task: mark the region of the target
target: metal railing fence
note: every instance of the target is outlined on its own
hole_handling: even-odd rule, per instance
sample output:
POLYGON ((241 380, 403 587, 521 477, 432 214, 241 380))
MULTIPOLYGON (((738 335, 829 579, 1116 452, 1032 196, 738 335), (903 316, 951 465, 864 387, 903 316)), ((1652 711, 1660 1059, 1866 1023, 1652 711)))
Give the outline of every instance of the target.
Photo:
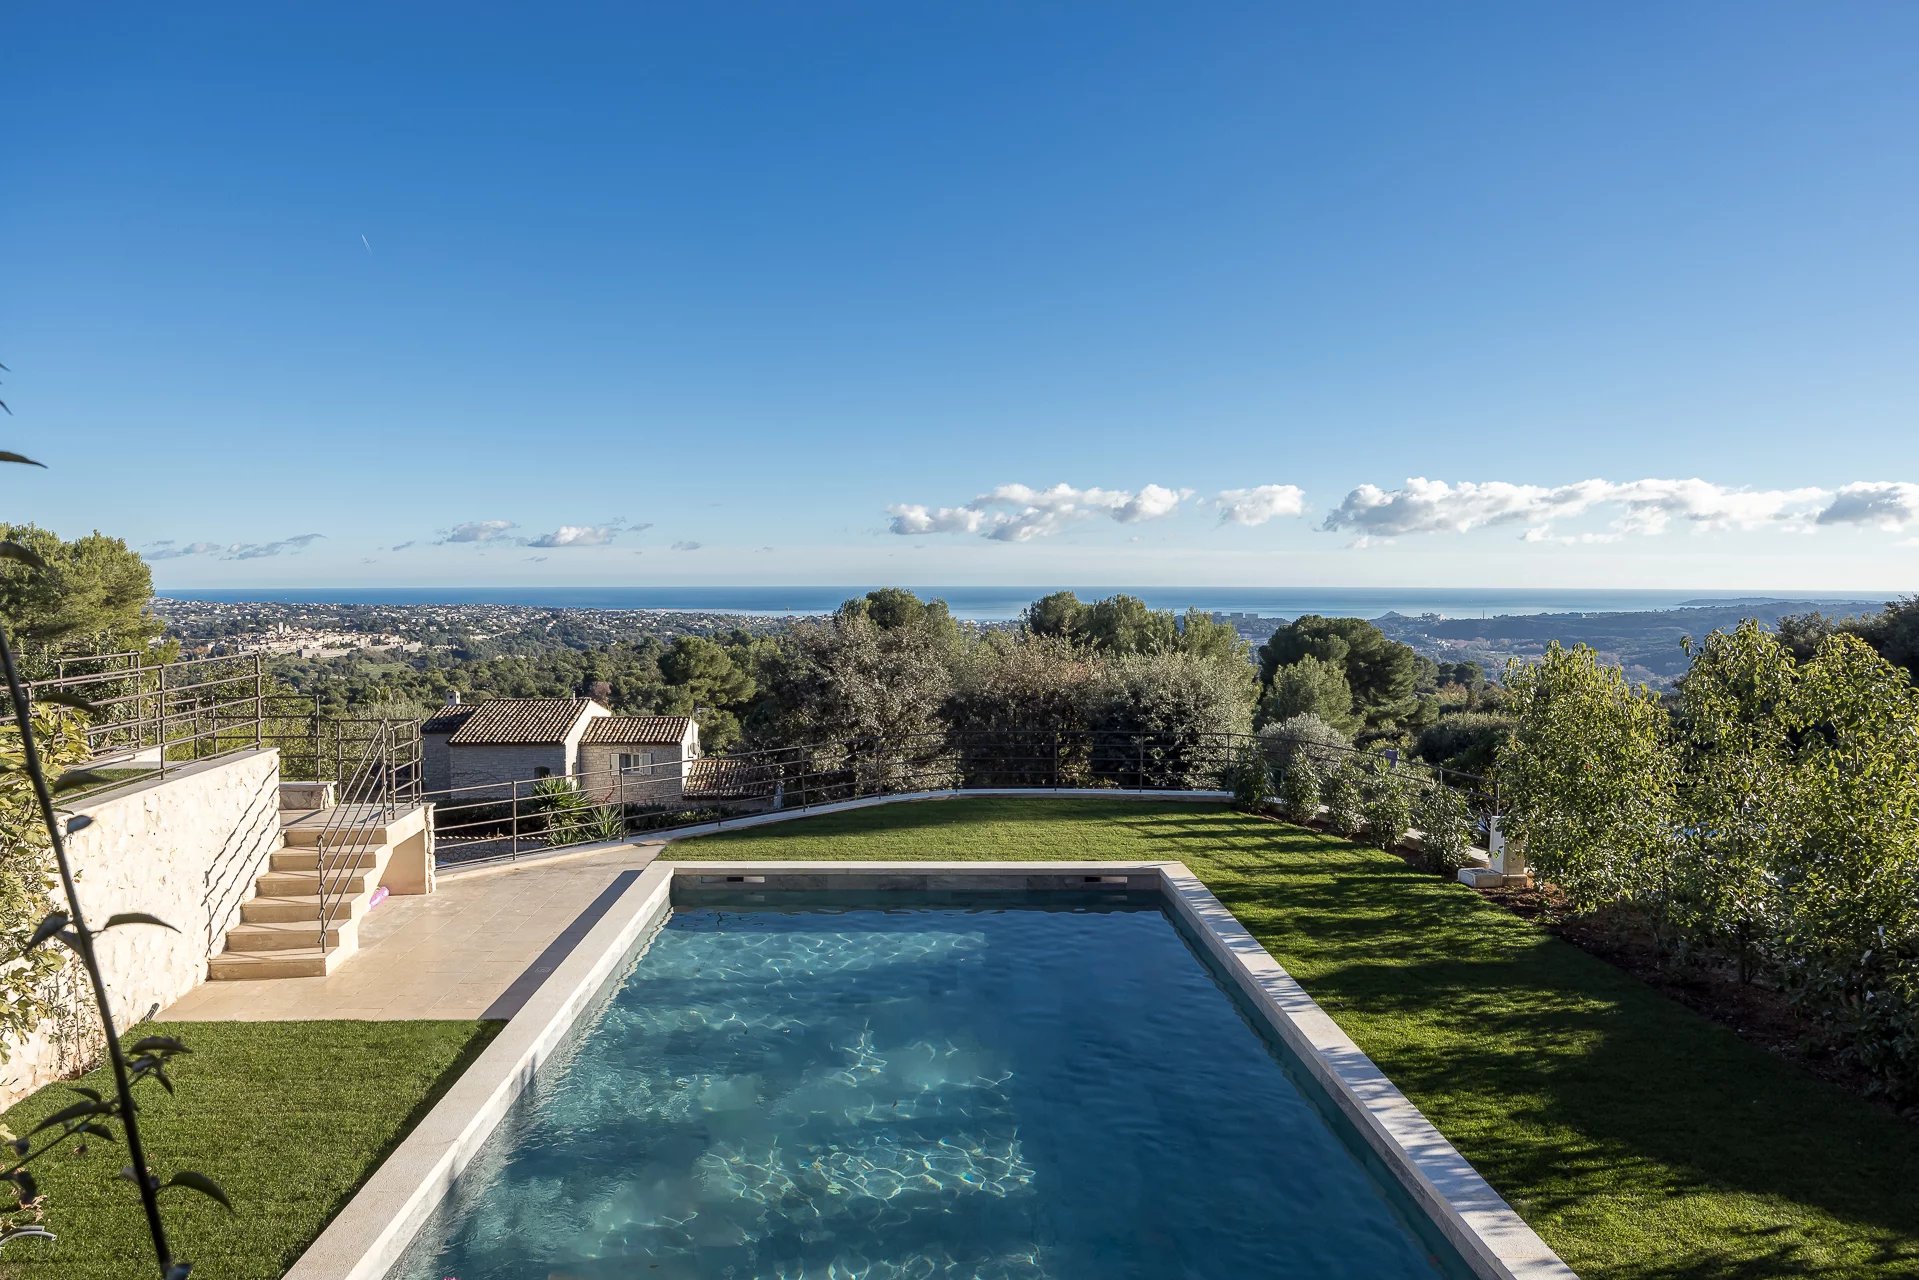
POLYGON ((65 797, 77 798, 150 777, 162 777, 184 765, 260 747, 265 699, 265 674, 262 656, 256 653, 150 662, 148 653, 126 652, 59 661, 53 675, 31 683, 28 694, 37 699, 52 693, 83 701, 91 710, 72 712, 84 719, 83 735, 91 758, 87 767, 94 780, 65 797))
MULTIPOLYGON (((361 740, 359 755, 340 787, 335 806, 329 811, 315 844, 316 887, 319 901, 318 944, 323 954, 331 948, 330 934, 347 900, 359 892, 358 875, 370 868, 373 850, 382 842, 385 827, 406 807, 418 803, 418 764, 408 769, 399 746, 403 738, 390 722, 382 721, 361 740)), ((417 745, 417 724, 410 735, 417 745)))
POLYGON ((289 780, 332 782, 345 789, 351 782, 370 742, 380 742, 389 768, 404 786, 403 793, 416 801, 421 785, 422 742, 419 722, 378 716, 329 715, 315 710, 311 701, 302 697, 270 694, 265 698, 261 743, 280 749, 282 778, 289 780))
POLYGON ((152 662, 148 653, 128 652, 58 660, 51 676, 29 683, 30 698, 56 694, 84 702, 91 710, 69 712, 81 718, 91 780, 62 796, 69 801, 150 779, 163 778, 181 767, 264 746, 280 749, 282 778, 349 784, 371 741, 384 743, 380 756, 405 794, 417 801, 421 770, 421 743, 418 723, 375 717, 331 716, 318 713, 309 698, 268 692, 264 656, 257 652, 152 662))
MULTIPOLYGON (((891 741, 820 742, 661 765, 644 772, 601 772, 484 782, 423 792, 420 799, 432 804, 436 859, 442 865, 504 860, 578 844, 648 835, 776 810, 792 812, 853 799, 931 791, 1104 789, 1190 792, 1230 789, 1230 774, 1246 752, 1257 749, 1273 756, 1275 743, 1250 734, 1158 734, 1016 730, 927 732, 891 741)), ((1498 810, 1496 790, 1483 777, 1352 747, 1306 742, 1300 749, 1331 754, 1369 772, 1387 772, 1413 786, 1445 786, 1460 792, 1480 822, 1498 810)))

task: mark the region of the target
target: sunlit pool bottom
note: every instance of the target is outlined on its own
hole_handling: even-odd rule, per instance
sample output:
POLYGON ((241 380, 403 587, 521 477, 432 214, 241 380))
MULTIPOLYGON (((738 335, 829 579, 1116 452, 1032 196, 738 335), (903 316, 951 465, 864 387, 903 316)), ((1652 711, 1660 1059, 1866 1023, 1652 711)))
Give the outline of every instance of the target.
POLYGON ((849 1278, 1366 1277, 1373 1280, 1470 1274, 1280 1049, 1259 1032, 1157 904, 1133 898, 983 897, 764 895, 753 901, 681 893, 661 932, 565 1058, 545 1069, 392 1274, 400 1280, 623 1280, 630 1277, 849 1278))

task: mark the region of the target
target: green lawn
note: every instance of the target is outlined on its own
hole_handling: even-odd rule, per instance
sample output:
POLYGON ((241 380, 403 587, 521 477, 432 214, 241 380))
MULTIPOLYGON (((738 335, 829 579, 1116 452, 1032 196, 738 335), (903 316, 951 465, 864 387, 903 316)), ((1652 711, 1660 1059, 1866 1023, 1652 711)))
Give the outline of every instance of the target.
POLYGON ((1919 1277, 1919 1130, 1807 1075, 1461 887, 1411 870, 1398 858, 1212 806, 1128 801, 977 798, 884 806, 675 843, 669 857, 823 859, 1177 859, 1189 865, 1561 1255, 1586 1278, 1919 1277))
MULTIPOLYGON (((153 1085, 141 1086, 143 1127, 151 1165, 163 1178, 180 1169, 197 1169, 223 1184, 238 1213, 231 1215, 196 1193, 175 1189, 162 1196, 163 1211, 177 1258, 195 1263, 194 1280, 277 1280, 426 1109, 491 1037, 498 1024, 458 1021, 334 1022, 145 1024, 137 1033, 175 1035, 194 1051, 169 1069, 179 1093, 171 1097, 153 1085)), ((116 1175, 126 1160, 121 1145, 96 1142, 84 1158, 57 1151, 35 1164, 48 1204, 46 1225, 60 1237, 55 1244, 26 1239, 9 1245, 0 1260, 0 1274, 11 1280, 126 1280, 154 1274, 154 1258, 135 1189, 116 1175)), ((76 1100, 67 1085, 52 1085, 8 1110, 3 1120, 17 1134, 25 1134, 40 1118, 76 1100)), ((82 1082, 106 1092, 112 1086, 102 1070, 82 1082)))

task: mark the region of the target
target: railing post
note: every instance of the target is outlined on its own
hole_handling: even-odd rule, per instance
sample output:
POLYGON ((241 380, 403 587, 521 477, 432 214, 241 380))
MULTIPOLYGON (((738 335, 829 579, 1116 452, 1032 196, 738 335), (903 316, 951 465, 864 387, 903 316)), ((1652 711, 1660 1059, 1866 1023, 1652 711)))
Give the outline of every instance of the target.
POLYGON ((255 686, 254 709, 255 747, 260 750, 264 745, 264 666, 262 653, 257 650, 253 654, 254 682, 255 686))
POLYGON ((163 664, 157 668, 157 689, 158 723, 157 735, 159 755, 159 774, 164 777, 166 772, 167 758, 168 715, 166 697, 166 666, 163 664))

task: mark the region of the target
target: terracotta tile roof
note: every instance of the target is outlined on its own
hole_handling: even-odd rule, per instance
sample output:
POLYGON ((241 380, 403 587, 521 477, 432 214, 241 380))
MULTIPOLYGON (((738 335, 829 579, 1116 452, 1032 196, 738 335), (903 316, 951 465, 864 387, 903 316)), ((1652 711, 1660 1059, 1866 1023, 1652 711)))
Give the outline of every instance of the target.
POLYGON ((500 744, 538 744, 562 742, 592 702, 586 699, 529 698, 525 699, 491 699, 472 704, 472 713, 448 740, 450 745, 500 744))
POLYGON ((479 704, 469 703, 449 703, 424 721, 420 731, 427 734, 452 733, 459 729, 477 709, 479 704))
POLYGON ((690 722, 687 716, 624 716, 614 715, 596 718, 590 722, 582 738, 582 742, 601 744, 627 744, 654 745, 677 744, 682 741, 690 722))
POLYGON ((722 799, 772 795, 776 787, 776 778, 773 768, 766 763, 721 757, 707 757, 689 762, 685 768, 682 795, 687 798, 722 799))

